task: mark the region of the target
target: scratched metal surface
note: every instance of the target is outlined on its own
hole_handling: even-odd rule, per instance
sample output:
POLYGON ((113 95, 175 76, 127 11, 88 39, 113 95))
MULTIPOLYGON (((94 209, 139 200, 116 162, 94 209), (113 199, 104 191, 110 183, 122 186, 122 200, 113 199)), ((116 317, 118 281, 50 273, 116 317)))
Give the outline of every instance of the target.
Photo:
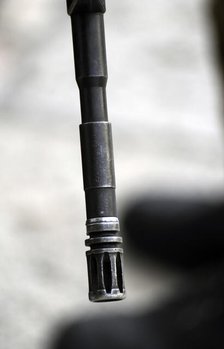
MULTIPOLYGON (((154 303, 172 291, 179 277, 176 273, 153 265, 145 265, 144 260, 136 261, 127 251, 126 276, 128 299, 118 305, 91 305, 87 299, 87 281, 84 240, 85 236, 84 222, 85 218, 84 198, 82 184, 78 127, 80 116, 78 94, 74 79, 70 26, 66 11, 65 3, 40 0, 33 2, 22 0, 17 4, 11 0, 1 1, 0 18, 1 41, 0 148, 0 181, 1 185, 0 206, 0 271, 0 344, 1 348, 41 348, 55 324, 65 318, 110 311, 133 311, 154 303)), ((202 0, 149 1, 141 0, 141 7, 136 0, 107 1, 106 27, 108 62, 109 69, 108 100, 110 120, 113 124, 118 201, 121 212, 127 200, 145 191, 170 190, 180 193, 194 192, 198 195, 218 195, 223 192, 223 151, 219 96, 219 83, 212 56, 211 33, 206 16, 206 2, 202 0)))

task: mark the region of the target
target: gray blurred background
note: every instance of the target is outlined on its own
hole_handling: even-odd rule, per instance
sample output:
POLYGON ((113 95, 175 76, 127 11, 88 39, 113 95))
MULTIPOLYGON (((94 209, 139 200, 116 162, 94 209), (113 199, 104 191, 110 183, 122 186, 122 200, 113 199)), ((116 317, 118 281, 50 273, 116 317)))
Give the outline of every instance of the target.
MULTIPOLYGON (((66 13, 65 1, 45 0, 27 1, 2 0, 0 4, 0 69, 1 73, 0 94, 0 248, 0 348, 41 349, 56 325, 64 319, 92 316, 97 313, 120 312, 125 313, 143 309, 145 304, 153 306, 175 290, 175 286, 181 279, 179 273, 154 264, 146 265, 140 255, 137 259, 126 250, 126 285, 128 292, 127 300, 117 304, 89 304, 87 297, 87 279, 84 242, 85 236, 85 211, 78 126, 80 122, 79 96, 75 81, 70 21, 66 13)), ((220 117, 222 111, 220 86, 213 53, 213 35, 208 16, 207 0, 173 0, 141 1, 141 6, 134 0, 108 0, 105 18, 109 75, 108 88, 108 109, 113 128, 118 204, 121 216, 127 202, 135 196, 148 192, 173 192, 178 195, 193 193, 198 196, 223 196, 224 165, 222 121, 220 117)))

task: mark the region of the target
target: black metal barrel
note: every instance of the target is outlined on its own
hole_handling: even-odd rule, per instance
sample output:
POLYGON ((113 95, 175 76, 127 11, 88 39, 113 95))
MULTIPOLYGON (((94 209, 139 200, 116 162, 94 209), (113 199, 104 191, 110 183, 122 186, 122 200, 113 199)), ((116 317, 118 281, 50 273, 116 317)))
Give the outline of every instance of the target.
POLYGON ((80 129, 83 175, 87 216, 86 227, 89 238, 85 241, 90 250, 86 252, 89 278, 89 299, 96 302, 118 300, 125 298, 125 290, 123 278, 122 265, 123 250, 121 246, 122 239, 119 233, 119 221, 117 217, 115 189, 115 180, 111 124, 108 121, 106 94, 107 71, 104 24, 105 0, 67 0, 68 12, 71 17, 75 64, 76 78, 80 93, 82 123, 80 129))

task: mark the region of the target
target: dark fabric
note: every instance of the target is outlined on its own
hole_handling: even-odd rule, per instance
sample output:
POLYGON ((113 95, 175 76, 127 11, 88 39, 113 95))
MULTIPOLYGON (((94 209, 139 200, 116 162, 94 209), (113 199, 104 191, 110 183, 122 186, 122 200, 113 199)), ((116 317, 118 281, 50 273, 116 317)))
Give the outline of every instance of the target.
POLYGON ((186 280, 186 284, 179 297, 157 310, 147 312, 141 316, 111 317, 103 317, 90 320, 81 320, 70 324, 61 329, 54 338, 53 344, 48 349, 79 349, 83 348, 100 349, 178 349, 219 349, 224 347, 224 265, 222 263, 208 268, 199 270, 186 280))
POLYGON ((191 268, 202 264, 221 259, 223 257, 224 245, 224 201, 211 201, 200 200, 193 198, 184 198, 162 196, 151 196, 137 200, 130 205, 125 214, 123 220, 123 226, 127 243, 133 246, 136 251, 142 252, 151 257, 166 261, 166 263, 174 264, 180 267, 191 268))

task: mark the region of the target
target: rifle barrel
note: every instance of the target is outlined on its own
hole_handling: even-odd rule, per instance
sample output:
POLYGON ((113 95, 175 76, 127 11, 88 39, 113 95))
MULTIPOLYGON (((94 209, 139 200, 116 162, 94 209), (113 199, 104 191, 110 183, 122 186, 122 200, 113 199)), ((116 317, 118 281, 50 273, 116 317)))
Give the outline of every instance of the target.
POLYGON ((86 227, 89 237, 86 241, 86 246, 90 247, 90 251, 86 251, 89 281, 89 299, 94 302, 121 300, 125 297, 125 290, 123 278, 123 259, 122 238, 119 233, 119 222, 117 215, 115 189, 115 176, 111 125, 108 120, 106 92, 107 76, 107 69, 104 24, 105 0, 67 0, 68 13, 71 17, 76 79, 80 93, 81 114, 82 120, 80 128, 81 149, 87 220, 86 227))

